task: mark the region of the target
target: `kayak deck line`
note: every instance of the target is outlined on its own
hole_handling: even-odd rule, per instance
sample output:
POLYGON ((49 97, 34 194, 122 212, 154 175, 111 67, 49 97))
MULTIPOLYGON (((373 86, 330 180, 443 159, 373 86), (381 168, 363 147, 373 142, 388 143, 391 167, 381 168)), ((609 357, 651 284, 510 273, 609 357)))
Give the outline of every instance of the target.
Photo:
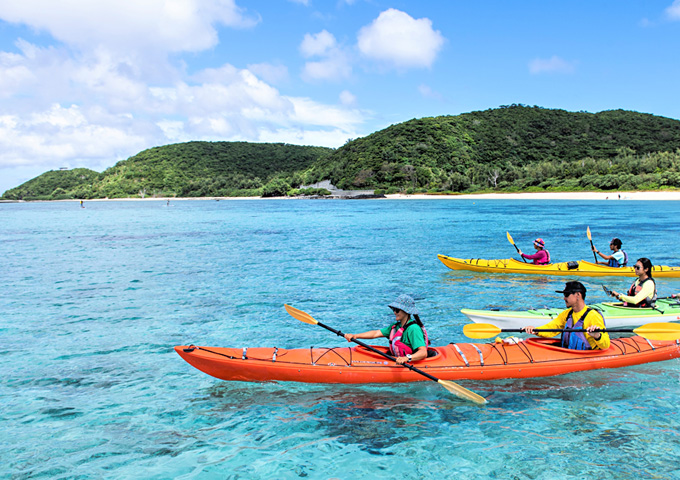
MULTIPOLYGON (((597 277, 608 276, 619 276, 635 277, 636 275, 632 266, 620 267, 612 267, 583 260, 553 263, 545 265, 537 265, 520 261, 513 258, 505 259, 484 259, 478 258, 462 259, 439 254, 438 259, 449 268, 455 270, 464 270, 485 273, 509 273, 520 274, 593 276, 597 277)), ((680 278, 680 267, 660 266, 653 266, 652 275, 657 278, 680 278)))
MULTIPOLYGON (((273 353, 271 357, 267 358, 256 358, 245 354, 249 347, 243 347, 242 351, 245 352, 241 356, 224 353, 219 351, 214 351, 218 348, 222 350, 238 350, 234 349, 216 347, 203 347, 191 345, 187 347, 175 347, 175 349, 182 348, 183 352, 188 353, 198 350, 206 352, 233 360, 259 361, 272 363, 276 362, 294 365, 316 365, 320 359, 330 353, 334 353, 344 362, 344 366, 351 366, 355 363, 369 363, 390 364, 385 359, 379 362, 367 361, 354 361, 351 359, 353 349, 345 347, 332 347, 328 348, 310 347, 311 363, 285 361, 280 358, 285 357, 288 351, 277 347, 273 347, 273 353), (349 360, 343 357, 342 354, 337 352, 338 349, 349 349, 349 360), (314 348, 323 350, 315 360, 314 356, 314 348)), ((336 365, 332 362, 327 365, 336 365)))
MULTIPOLYGON (((636 327, 651 321, 668 322, 680 322, 680 303, 674 298, 672 299, 657 299, 656 308, 647 308, 627 307, 620 303, 606 302, 590 304, 588 307, 597 311, 602 315, 608 328, 631 327, 636 327)), ((532 309, 523 311, 462 309, 461 313, 475 323, 487 323, 503 328, 522 328, 529 325, 537 326, 542 325, 555 318, 565 309, 545 307, 532 309)))
MULTIPOLYGON (((561 348, 557 340, 542 338, 530 338, 516 344, 496 343, 460 343, 431 348, 438 354, 414 363, 418 368, 424 369, 444 380, 487 380, 552 376, 593 369, 614 368, 672 359, 680 357, 680 341, 651 341, 638 336, 612 339, 610 349, 577 351, 561 348)), ((427 380, 425 378, 362 347, 313 347, 301 349, 248 348, 248 357, 244 359, 240 348, 175 346, 177 353, 192 366, 216 378, 231 381, 291 381, 311 383, 340 383, 351 384, 374 383, 401 383, 427 380), (275 350, 278 356, 272 360, 275 350)), ((386 352, 386 347, 374 347, 386 352)))

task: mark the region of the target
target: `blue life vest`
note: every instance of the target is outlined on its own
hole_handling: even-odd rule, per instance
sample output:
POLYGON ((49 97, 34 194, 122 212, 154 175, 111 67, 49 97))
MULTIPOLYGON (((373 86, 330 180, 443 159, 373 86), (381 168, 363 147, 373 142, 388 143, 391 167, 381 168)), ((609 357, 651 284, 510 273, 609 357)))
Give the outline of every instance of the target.
MULTIPOLYGON (((565 332, 562 333, 561 340, 561 347, 576 350, 590 350, 592 348, 585 336, 585 332, 565 332)), ((584 320, 592 309, 587 308, 585 313, 581 317, 578 322, 574 325, 573 313, 573 309, 570 309, 566 322, 565 329, 584 329, 584 320)))
POLYGON ((613 257, 610 258, 607 265, 611 267, 617 267, 615 268, 626 266, 628 260, 628 256, 624 250, 620 250, 624 255, 624 260, 622 264, 621 264, 613 257))

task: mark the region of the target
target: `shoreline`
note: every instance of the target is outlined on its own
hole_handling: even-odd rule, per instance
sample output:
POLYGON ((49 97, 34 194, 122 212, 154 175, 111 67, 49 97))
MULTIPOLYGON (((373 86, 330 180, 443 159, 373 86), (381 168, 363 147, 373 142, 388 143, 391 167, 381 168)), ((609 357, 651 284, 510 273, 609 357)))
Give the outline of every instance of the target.
MULTIPOLYGON (((370 199, 379 201, 392 200, 495 200, 600 200, 607 201, 630 200, 665 201, 680 200, 680 191, 629 191, 627 192, 542 192, 520 193, 491 193, 448 195, 426 194, 387 194, 382 198, 376 198, 370 199)), ((149 197, 143 198, 84 199, 83 202, 136 201, 178 201, 197 200, 201 201, 264 200, 297 200, 308 199, 308 197, 180 197, 149 197)), ((80 202, 80 199, 66 199, 62 200, 34 200, 24 201, 0 200, 0 203, 68 202, 80 202)), ((340 200, 353 200, 350 198, 336 198, 340 200)), ((334 198, 325 198, 319 200, 333 200, 334 198)))
POLYGON ((549 192, 503 193, 467 194, 455 195, 436 195, 416 194, 410 195, 402 194, 386 195, 386 199, 393 199, 397 200, 406 199, 460 199, 471 200, 484 199, 507 200, 604 200, 610 201, 623 200, 651 200, 655 201, 664 200, 680 200, 680 191, 630 191, 626 192, 549 192))

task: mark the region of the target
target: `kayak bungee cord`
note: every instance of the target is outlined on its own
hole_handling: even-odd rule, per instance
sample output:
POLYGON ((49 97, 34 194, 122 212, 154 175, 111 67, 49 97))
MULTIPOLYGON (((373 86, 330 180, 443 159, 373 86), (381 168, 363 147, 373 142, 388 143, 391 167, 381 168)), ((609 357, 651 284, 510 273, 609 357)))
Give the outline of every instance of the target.
MULTIPOLYGON (((451 393, 463 399, 471 401, 478 404, 484 404, 488 401, 483 397, 451 381, 439 379, 419 369, 408 363, 404 363, 402 366, 427 378, 438 383, 451 393)), ((342 332, 317 321, 310 314, 286 304, 284 307, 289 314, 301 322, 320 326, 334 333, 339 336, 345 336, 342 332)), ((396 363, 396 358, 358 340, 354 339, 353 342, 396 363)))

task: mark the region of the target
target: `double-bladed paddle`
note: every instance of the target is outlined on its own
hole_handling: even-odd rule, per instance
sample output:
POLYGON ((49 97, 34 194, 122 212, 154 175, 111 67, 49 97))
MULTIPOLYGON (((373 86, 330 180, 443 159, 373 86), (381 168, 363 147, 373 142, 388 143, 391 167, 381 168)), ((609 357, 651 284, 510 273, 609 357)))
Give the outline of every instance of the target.
MULTIPOLYGON (((512 237, 509 233, 510 232, 506 232, 507 238, 510 243, 514 246, 518 253, 520 253, 520 251, 519 249, 514 242, 513 238, 512 237)), ((525 263, 527 263, 526 259, 523 257, 521 257, 525 263)))
MULTIPOLYGON (((478 404, 483 404, 487 403, 485 398, 451 381, 439 379, 405 362, 402 366, 422 375, 429 379, 438 383, 453 394, 462 399, 469 400, 478 404)), ((302 322, 314 325, 318 325, 340 336, 344 337, 343 333, 316 320, 310 314, 286 304, 284 306, 287 312, 292 316, 302 322)), ((354 339, 353 342, 392 361, 396 361, 396 358, 358 340, 354 339)))
MULTIPOLYGON (((617 333, 634 333, 645 338, 653 340, 675 340, 680 338, 680 324, 659 322, 661 323, 649 323, 634 329, 608 329, 598 330, 598 332, 617 333)), ((524 329, 503 329, 491 324, 475 323, 465 325, 463 329, 464 334, 470 338, 479 339, 488 338, 499 334, 503 332, 513 332, 524 333, 524 329)), ((534 333, 545 332, 586 332, 586 329, 534 329, 534 333)))
POLYGON ((596 264, 597 262, 597 258, 596 254, 594 250, 594 246, 592 240, 591 232, 589 226, 587 228, 587 236, 589 240, 591 245, 591 249, 593 253, 595 261, 596 264))
MULTIPOLYGON (((610 296, 614 297, 614 295, 613 291, 604 285, 602 285, 602 287, 605 292, 608 296, 610 296)), ((664 312, 655 306, 651 306, 648 308, 651 308, 663 314, 664 312)), ((672 298, 673 297, 660 297, 664 299, 672 298)), ((657 300, 659 299, 658 297, 657 300)))

